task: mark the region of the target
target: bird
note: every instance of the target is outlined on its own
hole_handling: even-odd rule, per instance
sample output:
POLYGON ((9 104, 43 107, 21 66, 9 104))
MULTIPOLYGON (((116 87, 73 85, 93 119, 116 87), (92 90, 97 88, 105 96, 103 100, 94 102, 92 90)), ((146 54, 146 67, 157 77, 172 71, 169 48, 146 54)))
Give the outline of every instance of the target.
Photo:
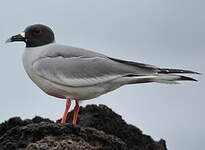
POLYGON ((42 24, 32 24, 34 25, 27 26, 23 32, 19 34, 10 37, 6 42, 24 42, 26 45, 22 57, 24 69, 32 81, 42 90, 47 94, 54 97, 64 99, 66 100, 66 106, 61 121, 62 124, 66 123, 66 119, 71 105, 71 100, 75 100, 74 114, 72 123, 76 125, 79 109, 79 102, 85 100, 89 100, 97 97, 114 90, 124 85, 131 84, 146 83, 150 82, 165 83, 171 84, 180 81, 197 81, 196 79, 179 74, 189 73, 190 74, 200 74, 200 73, 188 70, 176 69, 160 68, 153 65, 119 59, 107 56, 103 54, 85 49, 56 43, 54 33, 50 27, 42 24))

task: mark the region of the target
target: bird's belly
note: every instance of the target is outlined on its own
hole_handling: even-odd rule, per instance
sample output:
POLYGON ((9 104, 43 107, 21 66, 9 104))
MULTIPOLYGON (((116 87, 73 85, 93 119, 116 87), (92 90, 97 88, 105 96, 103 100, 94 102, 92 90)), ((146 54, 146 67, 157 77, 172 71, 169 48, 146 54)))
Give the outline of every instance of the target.
POLYGON ((108 92, 108 87, 107 89, 104 84, 104 86, 95 85, 93 86, 79 87, 74 87, 72 86, 59 84, 48 80, 43 78, 38 75, 37 75, 34 73, 29 73, 27 72, 32 81, 41 89, 46 93, 51 96, 57 97, 58 98, 84 100, 92 99, 101 95, 108 92))

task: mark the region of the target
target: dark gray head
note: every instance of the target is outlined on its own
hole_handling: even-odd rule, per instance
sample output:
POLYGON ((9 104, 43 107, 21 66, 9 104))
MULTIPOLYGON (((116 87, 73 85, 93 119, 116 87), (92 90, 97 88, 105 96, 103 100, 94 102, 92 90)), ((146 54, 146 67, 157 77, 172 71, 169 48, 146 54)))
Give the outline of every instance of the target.
POLYGON ((55 40, 54 34, 52 30, 48 27, 44 25, 40 24, 36 24, 34 25, 28 26, 24 31, 23 33, 13 36, 6 41, 7 42, 9 42, 22 41, 26 43, 26 47, 35 47, 45 45, 54 42, 55 40))

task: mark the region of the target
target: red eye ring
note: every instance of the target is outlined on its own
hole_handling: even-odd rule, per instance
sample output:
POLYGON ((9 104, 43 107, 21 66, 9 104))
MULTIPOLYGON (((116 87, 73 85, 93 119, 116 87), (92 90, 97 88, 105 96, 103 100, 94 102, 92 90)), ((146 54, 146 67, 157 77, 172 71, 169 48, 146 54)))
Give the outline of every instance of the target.
POLYGON ((34 34, 37 35, 41 35, 43 33, 42 29, 38 28, 34 30, 34 34))

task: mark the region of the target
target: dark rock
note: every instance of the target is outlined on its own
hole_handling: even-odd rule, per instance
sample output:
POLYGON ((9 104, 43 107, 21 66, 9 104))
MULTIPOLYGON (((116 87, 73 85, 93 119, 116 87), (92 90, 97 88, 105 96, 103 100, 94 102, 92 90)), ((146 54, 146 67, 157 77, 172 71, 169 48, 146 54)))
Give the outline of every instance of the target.
MULTIPOLYGON (((127 124, 118 114, 114 113, 111 109, 104 105, 89 105, 84 108, 82 107, 80 108, 77 126, 73 126, 71 123, 73 112, 69 113, 68 121, 69 123, 65 124, 55 123, 48 119, 44 119, 40 117, 36 117, 31 120, 30 119, 22 120, 18 117, 12 118, 5 122, 0 125, 0 150, 17 150, 15 149, 24 150, 45 150, 49 149, 56 150, 166 150, 166 144, 164 140, 160 140, 159 142, 154 141, 150 136, 143 135, 141 130, 134 126, 127 124)), ((59 122, 60 120, 56 121, 59 122)))

